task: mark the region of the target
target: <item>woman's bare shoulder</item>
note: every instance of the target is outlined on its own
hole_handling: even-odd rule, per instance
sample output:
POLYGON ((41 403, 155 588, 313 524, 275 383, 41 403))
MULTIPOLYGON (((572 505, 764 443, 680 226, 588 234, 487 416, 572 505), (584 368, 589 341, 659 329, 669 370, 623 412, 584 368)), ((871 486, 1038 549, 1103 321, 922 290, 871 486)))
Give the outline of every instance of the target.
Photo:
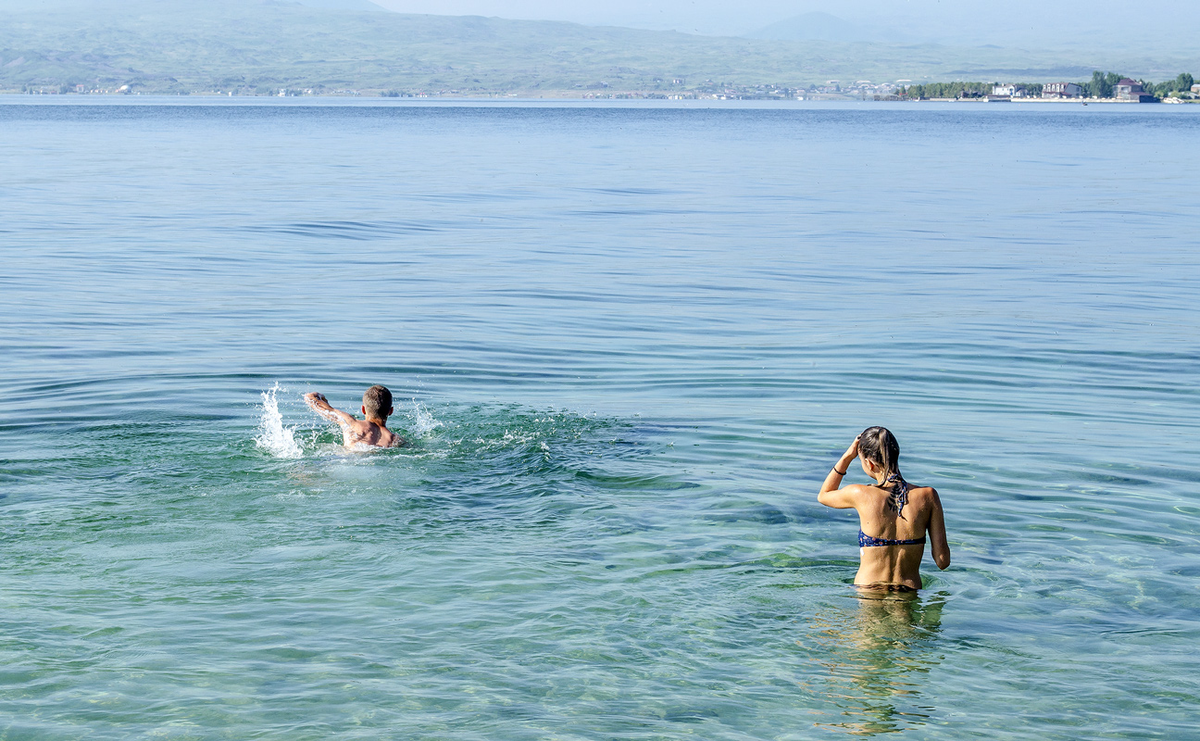
POLYGON ((908 492, 910 501, 914 500, 932 503, 940 501, 938 493, 934 487, 928 486, 910 486, 908 492))

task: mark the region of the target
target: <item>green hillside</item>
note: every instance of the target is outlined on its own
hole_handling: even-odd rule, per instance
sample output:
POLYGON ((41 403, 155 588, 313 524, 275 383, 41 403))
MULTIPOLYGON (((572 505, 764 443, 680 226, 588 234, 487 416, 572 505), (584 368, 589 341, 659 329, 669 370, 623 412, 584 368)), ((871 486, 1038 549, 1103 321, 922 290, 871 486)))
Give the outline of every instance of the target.
POLYGON ((998 49, 705 37, 677 33, 490 18, 410 15, 333 7, 314 7, 268 0, 186 2, 182 0, 135 0, 107 7, 59 5, 57 10, 13 10, 0 16, 0 90, 78 85, 111 88, 127 85, 145 92, 192 92, 210 90, 265 91, 290 88, 329 92, 340 90, 532 94, 566 91, 610 90, 673 91, 703 88, 706 80, 745 85, 772 84, 793 87, 833 80, 908 80, 997 79, 1046 80, 1087 78, 1095 68, 1118 69, 1155 80, 1174 76, 1181 69, 1200 69, 1198 60, 1109 58, 1102 54, 1031 52, 998 49))

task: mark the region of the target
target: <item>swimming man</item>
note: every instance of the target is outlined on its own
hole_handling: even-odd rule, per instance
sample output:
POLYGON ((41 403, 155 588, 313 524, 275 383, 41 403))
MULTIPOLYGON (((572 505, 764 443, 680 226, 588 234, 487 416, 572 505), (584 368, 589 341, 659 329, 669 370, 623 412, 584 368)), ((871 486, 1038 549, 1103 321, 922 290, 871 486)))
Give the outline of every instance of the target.
POLYGON ((362 445, 386 448, 403 446, 405 441, 386 427, 387 419, 393 412, 391 392, 383 385, 374 385, 363 394, 362 412, 366 420, 358 420, 353 415, 333 408, 324 395, 315 392, 305 393, 304 398, 311 408, 326 419, 339 425, 343 433, 343 444, 348 449, 355 449, 362 445))

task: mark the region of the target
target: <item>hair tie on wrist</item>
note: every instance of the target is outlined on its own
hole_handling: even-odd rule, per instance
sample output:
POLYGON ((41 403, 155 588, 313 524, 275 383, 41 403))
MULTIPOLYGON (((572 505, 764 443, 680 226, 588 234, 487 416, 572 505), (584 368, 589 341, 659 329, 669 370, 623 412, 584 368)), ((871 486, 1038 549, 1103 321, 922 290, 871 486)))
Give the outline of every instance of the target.
POLYGON ((835 464, 835 466, 831 469, 835 472, 842 476, 847 475, 845 474, 849 471, 838 471, 835 464))

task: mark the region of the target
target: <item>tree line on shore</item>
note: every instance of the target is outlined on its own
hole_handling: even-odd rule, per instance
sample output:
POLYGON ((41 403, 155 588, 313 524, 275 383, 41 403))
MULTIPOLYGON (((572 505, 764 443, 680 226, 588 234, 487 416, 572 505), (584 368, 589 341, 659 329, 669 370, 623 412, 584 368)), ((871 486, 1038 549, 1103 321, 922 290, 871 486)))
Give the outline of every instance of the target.
MULTIPOLYGON (((913 98, 981 98, 991 94, 997 82, 947 82, 918 84, 904 87, 896 92, 900 97, 913 98)), ((1076 83, 1081 86, 1083 98, 1112 98, 1114 87, 1124 76, 1111 72, 1094 71, 1091 80, 1076 83)), ((1174 79, 1154 84, 1143 80, 1138 81, 1146 92, 1161 99, 1176 93, 1189 93, 1195 80, 1191 74, 1183 72, 1174 79)), ((1039 97, 1042 93, 1043 83, 1015 83, 1019 87, 1024 87, 1028 96, 1039 97)))

